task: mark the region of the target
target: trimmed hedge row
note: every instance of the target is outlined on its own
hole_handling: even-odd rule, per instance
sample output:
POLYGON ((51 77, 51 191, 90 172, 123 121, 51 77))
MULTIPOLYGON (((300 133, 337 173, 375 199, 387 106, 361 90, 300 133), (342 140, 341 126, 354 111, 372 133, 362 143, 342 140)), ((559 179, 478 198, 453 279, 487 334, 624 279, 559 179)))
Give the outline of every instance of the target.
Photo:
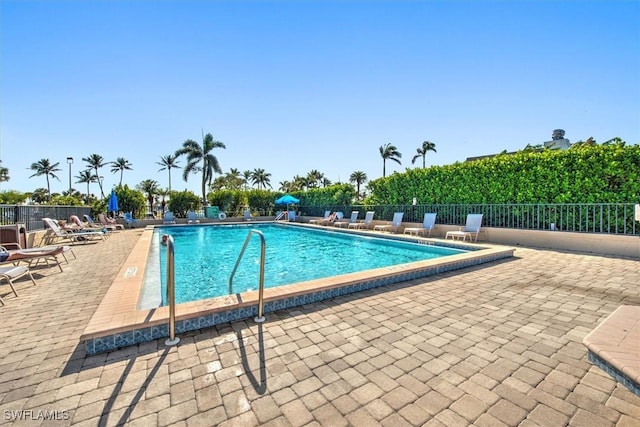
POLYGON ((411 169, 369 182, 370 195, 364 204, 410 204, 415 196, 420 204, 433 203, 437 204, 568 203, 634 203, 640 200, 640 145, 615 145, 584 146, 567 150, 522 151, 511 155, 505 154, 475 161, 442 166, 433 166, 426 169, 411 169))

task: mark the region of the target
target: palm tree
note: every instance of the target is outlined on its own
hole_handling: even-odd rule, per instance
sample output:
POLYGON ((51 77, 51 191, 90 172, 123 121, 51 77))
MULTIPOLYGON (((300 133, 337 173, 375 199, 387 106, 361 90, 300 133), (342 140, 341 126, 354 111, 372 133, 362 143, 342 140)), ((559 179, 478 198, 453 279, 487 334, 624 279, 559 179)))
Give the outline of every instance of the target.
MULTIPOLYGON (((98 177, 99 175, 99 168, 104 167, 105 165, 103 157, 97 154, 91 154, 90 156, 81 159, 87 163, 87 168, 95 170, 95 176, 98 177)), ((99 188, 100 186, 101 197, 103 198, 105 197, 103 189, 102 182, 98 178, 99 188)))
POLYGON ((321 183, 322 187, 326 188, 332 185, 332 181, 327 178, 322 178, 321 183))
POLYGON ((169 182, 168 189, 171 194, 171 168, 181 168, 178 165, 179 161, 177 160, 177 156, 170 154, 165 156, 160 156, 161 160, 160 162, 155 162, 163 167, 157 171, 168 170, 169 178, 169 182))
POLYGON ((417 153, 412 159, 412 164, 414 164, 417 159, 421 157, 422 157, 423 166, 421 167, 425 168, 426 166, 426 156, 428 151, 430 151, 437 152, 435 148, 436 144, 429 141, 424 141, 422 144, 421 148, 417 148, 417 153))
POLYGON ((280 181, 279 184, 279 191, 286 192, 284 193, 288 193, 290 192, 292 187, 292 183, 290 181, 284 180, 286 181, 280 181))
MULTIPOLYGON (((6 182, 10 180, 9 173, 9 169, 5 167, 0 166, 0 182, 6 182)), ((0 162, 1 163, 2 163, 1 159, 0 162)))
POLYGON ((310 188, 315 188, 321 183, 324 178, 324 174, 317 170, 312 170, 307 174, 307 178, 308 184, 310 188))
POLYGON ((387 176, 386 175, 386 159, 392 160, 401 165, 400 157, 401 159, 402 155, 393 144, 388 143, 379 147, 380 154, 383 160, 383 177, 387 176))
POLYGON ((59 182, 60 180, 55 173, 62 170, 59 167, 59 161, 54 164, 50 163, 49 159, 42 159, 37 162, 33 163, 30 167, 31 171, 32 170, 36 172, 28 178, 45 175, 47 182, 47 192, 49 200, 51 199, 50 181, 48 177, 56 178, 59 182))
POLYGON ((354 171, 350 176, 349 180, 356 183, 357 196, 359 199, 360 195, 360 186, 368 180, 367 176, 365 172, 361 171, 354 171))
POLYGON ((112 167, 110 172, 115 173, 120 172, 120 179, 119 186, 122 186, 123 171, 126 170, 132 170, 132 164, 127 160, 121 157, 118 157, 115 162, 111 162, 112 167))
POLYGON ((137 185, 137 189, 147 195, 147 200, 149 203, 149 212, 153 212, 153 202, 157 193, 158 195, 159 185, 157 181, 149 179, 143 181, 137 185))
POLYGON ((259 190, 267 187, 272 188, 270 181, 271 174, 266 172, 264 169, 258 168, 251 172, 251 179, 254 185, 257 185, 259 190))
POLYGON ((251 178, 251 176, 252 172, 250 170, 246 170, 242 172, 242 177, 244 181, 243 183, 245 187, 245 190, 248 190, 248 185, 251 178))
POLYGON ((213 176, 213 172, 222 173, 218 160, 211 152, 215 148, 226 148, 224 143, 213 139, 212 135, 209 133, 203 136, 203 142, 202 146, 192 140, 187 140, 183 143, 183 147, 175 152, 176 157, 187 154, 187 164, 184 169, 183 176, 184 181, 188 181, 188 175, 193 172, 194 173, 202 172, 202 197, 203 203, 206 207, 206 186, 211 183, 213 176), (198 162, 202 162, 201 166, 198 162))
POLYGON ((96 182, 98 178, 94 175, 93 175, 91 169, 86 169, 88 170, 80 171, 78 176, 74 177, 79 180, 75 182, 78 183, 86 183, 87 185, 87 203, 88 203, 90 195, 90 183, 92 182, 96 182))

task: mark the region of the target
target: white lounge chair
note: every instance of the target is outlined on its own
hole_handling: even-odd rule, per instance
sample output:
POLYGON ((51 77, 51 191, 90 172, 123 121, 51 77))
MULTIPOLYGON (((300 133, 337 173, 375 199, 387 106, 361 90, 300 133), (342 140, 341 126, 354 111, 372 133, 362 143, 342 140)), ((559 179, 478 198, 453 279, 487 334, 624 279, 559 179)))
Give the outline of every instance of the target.
POLYGON ((163 225, 172 224, 176 224, 176 221, 173 212, 169 211, 165 211, 164 213, 163 220, 163 225))
POLYGON ((50 218, 42 218, 43 221, 48 229, 44 239, 49 243, 52 243, 57 240, 68 241, 74 243, 81 241, 86 243, 89 240, 98 238, 104 241, 105 239, 105 233, 102 231, 91 231, 79 230, 75 232, 71 232, 61 229, 55 221, 50 218))
POLYGON ((330 210, 326 210, 324 214, 323 218, 319 219, 314 219, 309 221, 310 224, 317 224, 329 219, 331 212, 330 210))
POLYGON ((342 227, 344 225, 350 226, 348 225, 357 223, 357 218, 359 214, 359 211, 352 211, 350 218, 348 221, 338 221, 334 222, 334 226, 342 227))
POLYGON ((433 228, 435 227, 436 213, 425 213, 424 216, 423 223, 423 227, 409 227, 404 229, 404 234, 414 234, 417 236, 421 234, 425 235, 429 237, 433 228))
MULTIPOLYGON (((37 285, 34 278, 29 270, 29 268, 25 266, 7 266, 3 267, 0 267, 0 279, 7 280, 10 286, 12 291, 17 298, 18 294, 14 286, 14 282, 13 281, 23 276, 28 275, 28 276, 35 286, 37 285)), ((0 303, 5 304, 3 299, 0 296, 0 303)))
POLYGON ((187 223, 190 224, 195 224, 200 222, 195 211, 193 211, 189 210, 188 212, 187 210, 187 223))
POLYGON ((243 215, 245 221, 251 221, 254 219, 251 216, 251 212, 248 208, 244 210, 243 215))
POLYGON ((35 265, 42 261, 46 262, 47 266, 51 266, 48 261, 53 261, 53 266, 57 266, 62 273, 63 271, 60 261, 56 256, 61 255, 66 259, 63 252, 72 250, 69 246, 50 246, 22 249, 18 244, 16 249, 9 250, 4 246, 0 246, 0 266, 4 263, 12 263, 13 265, 17 265, 21 262, 26 262, 30 268, 35 261, 35 265))
POLYGON ((352 228, 359 229, 364 228, 369 229, 371 226, 375 212, 373 211, 369 211, 365 213, 365 218, 363 222, 350 223, 347 228, 352 228))
POLYGON ((465 242, 467 235, 470 239, 470 241, 477 242, 478 235, 480 231, 482 222, 483 214, 468 214, 465 227, 460 229, 456 231, 450 231, 445 234, 445 240, 450 237, 454 240, 458 240, 462 239, 465 242))
POLYGON ((405 212, 395 212, 391 224, 379 225, 374 226, 374 231, 392 231, 397 232, 397 231, 401 225, 404 213, 405 212))

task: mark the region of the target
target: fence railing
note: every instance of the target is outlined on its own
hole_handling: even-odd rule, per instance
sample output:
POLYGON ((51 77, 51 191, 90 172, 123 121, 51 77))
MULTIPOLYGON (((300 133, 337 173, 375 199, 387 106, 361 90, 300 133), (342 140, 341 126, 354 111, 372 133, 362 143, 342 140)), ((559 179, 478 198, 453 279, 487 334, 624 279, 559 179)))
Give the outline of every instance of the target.
POLYGON ((541 230, 557 230, 577 232, 634 235, 640 235, 640 223, 634 219, 634 203, 611 203, 605 204, 589 203, 577 204, 434 204, 412 205, 366 205, 300 206, 303 215, 322 216, 325 210, 342 211, 347 215, 353 210, 359 210, 362 219, 367 211, 375 211, 374 219, 391 221, 394 212, 404 212, 403 222, 422 222, 425 213, 437 213, 436 224, 464 225, 468 214, 483 214, 483 227, 541 230))
POLYGON ((82 220, 84 214, 91 215, 91 207, 73 206, 37 205, 0 205, 0 225, 12 225, 18 223, 25 224, 26 231, 31 231, 44 229, 42 218, 63 219, 68 220, 71 215, 76 215, 82 220))
MULTIPOLYGON (((354 205, 308 206, 302 205, 298 208, 302 215, 315 216, 323 216, 325 210, 342 211, 347 215, 353 210, 359 210, 362 219, 367 211, 374 211, 376 220, 391 220, 395 212, 404 212, 403 222, 422 222, 425 213, 437 213, 437 224, 462 225, 466 222, 466 215, 473 213, 483 213, 483 227, 543 230, 557 230, 577 232, 634 235, 640 235, 640 223, 634 219, 634 203, 611 203, 607 204, 587 203, 577 204, 431 204, 409 205, 354 205)), ((0 225, 9 225, 19 223, 25 224, 27 232, 44 228, 42 218, 47 217, 55 219, 68 219, 70 215, 76 215, 82 219, 84 214, 91 214, 91 208, 79 206, 21 205, 0 205, 0 225)))

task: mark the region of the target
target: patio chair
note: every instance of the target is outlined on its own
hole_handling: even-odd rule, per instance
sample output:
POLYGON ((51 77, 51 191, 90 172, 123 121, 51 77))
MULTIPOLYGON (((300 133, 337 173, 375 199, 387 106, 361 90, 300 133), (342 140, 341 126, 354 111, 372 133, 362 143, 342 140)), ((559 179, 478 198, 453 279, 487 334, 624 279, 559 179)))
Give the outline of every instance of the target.
POLYGON ((124 230, 124 227, 125 228, 123 224, 116 223, 114 219, 110 220, 104 213, 100 213, 99 215, 98 213, 98 218, 101 224, 105 226, 111 226, 115 227, 116 230, 124 230))
POLYGON ((319 224, 324 225, 328 225, 333 223, 344 218, 344 214, 342 211, 338 211, 331 214, 328 218, 324 219, 323 218, 319 224))
POLYGON ((83 230, 73 231, 73 232, 61 229, 53 219, 49 218, 41 218, 45 224, 45 228, 48 228, 47 233, 45 236, 45 242, 52 243, 58 240, 68 241, 74 243, 81 241, 85 243, 89 240, 98 238, 104 241, 105 239, 105 233, 102 231, 93 231, 83 230))
POLYGON ((125 212, 124 215, 123 219, 124 219, 126 225, 127 225, 131 228, 137 225, 138 221, 138 220, 134 218, 131 212, 125 212))
POLYGON ((118 227, 116 225, 100 224, 96 223, 90 215, 85 214, 83 216, 86 222, 90 228, 95 229, 106 229, 109 231, 118 231, 118 227))
POLYGON ((200 222, 195 211, 193 211, 189 210, 188 212, 187 210, 187 223, 190 224, 195 224, 200 222))
POLYGON ((330 216, 331 212, 330 210, 326 210, 324 214, 323 218, 319 219, 313 219, 308 222, 311 224, 317 224, 325 220, 328 220, 329 216, 330 216))
POLYGON ((482 222, 483 214, 468 214, 465 227, 460 229, 456 231, 450 231, 445 234, 445 240, 450 237, 454 240, 460 240, 461 238, 465 242, 467 235, 472 242, 477 242, 478 235, 480 231, 482 222))
POLYGON ((404 229, 404 234, 410 234, 410 235, 414 234, 417 236, 421 234, 425 235, 429 238, 433 228, 435 227, 436 213, 424 213, 423 226, 421 227, 409 227, 404 229))
POLYGON ((169 211, 165 211, 163 217, 163 225, 172 224, 176 224, 176 221, 173 212, 169 211))
POLYGON ((365 213, 365 218, 363 222, 349 223, 348 228, 362 229, 361 228, 369 229, 371 226, 375 212, 373 211, 369 211, 365 213))
POLYGON ((404 213, 405 212, 395 212, 392 220, 391 224, 378 225, 374 226, 374 231, 392 231, 397 232, 397 231, 401 225, 404 213))
POLYGON ((338 221, 334 222, 334 226, 336 226, 342 228, 343 224, 344 225, 350 226, 348 225, 357 223, 357 219, 359 214, 359 211, 352 211, 351 215, 348 221, 338 221))
POLYGON ((289 210, 287 214, 288 221, 296 221, 296 211, 292 210, 289 210))
MULTIPOLYGON (((29 270, 29 268, 25 266, 7 266, 3 267, 0 267, 0 280, 4 279, 8 282, 10 286, 12 291, 17 298, 18 294, 14 286, 14 280, 15 280, 28 274, 28 276, 35 286, 37 286, 34 278, 29 270)), ((0 303, 5 304, 3 299, 0 296, 0 303)))
MULTIPOLYGON (((27 262, 30 268, 35 260, 36 265, 41 261, 45 261, 49 267, 49 261, 53 261, 53 265, 56 266, 63 272, 62 266, 57 256, 62 254, 66 261, 64 256, 65 246, 50 246, 25 249, 20 248, 11 250, 8 250, 4 245, 0 249, 0 265, 6 263, 12 263, 17 266, 19 262, 27 262)), ((67 250, 71 250, 69 246, 66 246, 67 250)))

